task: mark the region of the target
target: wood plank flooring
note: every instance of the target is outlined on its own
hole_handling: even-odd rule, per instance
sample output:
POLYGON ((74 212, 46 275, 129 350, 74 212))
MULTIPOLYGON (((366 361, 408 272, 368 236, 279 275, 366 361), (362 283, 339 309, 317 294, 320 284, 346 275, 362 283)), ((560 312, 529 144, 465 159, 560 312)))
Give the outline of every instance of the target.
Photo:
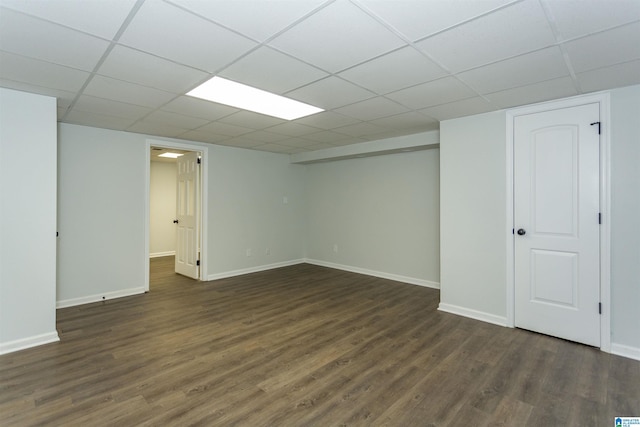
POLYGON ((71 426, 372 426, 610 426, 615 416, 640 416, 640 362, 606 354, 593 348, 521 330, 504 328, 436 311, 439 291, 305 264, 211 282, 196 282, 172 273, 173 257, 152 259, 151 293, 58 310, 58 329, 62 342, 0 356, 0 426, 60 425, 71 426))

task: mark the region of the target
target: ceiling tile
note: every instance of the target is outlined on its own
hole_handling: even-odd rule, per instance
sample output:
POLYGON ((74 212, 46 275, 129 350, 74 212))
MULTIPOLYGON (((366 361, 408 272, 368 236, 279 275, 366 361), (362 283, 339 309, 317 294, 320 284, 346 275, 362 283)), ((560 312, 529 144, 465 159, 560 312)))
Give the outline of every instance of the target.
POLYGON ((380 96, 336 109, 335 112, 356 118, 365 121, 373 120, 402 113, 407 111, 407 108, 400 105, 399 104, 381 96, 380 96))
POLYGON ((252 140, 263 143, 277 143, 284 140, 288 139, 288 137, 266 131, 257 131, 251 133, 243 134, 242 137, 247 139, 252 140))
POLYGON ((7 9, 2 9, 0 16, 0 50, 10 52, 37 59, 86 71, 92 71, 109 45, 108 42, 92 36, 7 9))
POLYGON ((181 138, 189 140, 209 143, 216 144, 220 143, 226 140, 230 139, 230 137, 225 135, 221 135, 209 132, 205 132, 200 130, 195 130, 186 132, 180 135, 181 138))
POLYGON ((391 93, 385 96, 413 109, 418 109, 455 101, 475 96, 476 93, 454 77, 446 77, 441 79, 419 85, 391 93))
POLYGON ((187 65, 209 72, 213 72, 228 64, 238 56, 243 54, 255 47, 257 43, 176 7, 160 1, 151 1, 144 3, 119 40, 123 44, 187 65), (211 48, 214 40, 215 50, 211 48))
POLYGON ((545 49, 506 60, 458 74, 458 78, 468 84, 480 93, 485 94, 515 87, 527 85, 542 81, 570 75, 559 46, 545 49))
POLYGON ((578 94, 575 88, 573 81, 570 77, 563 77, 533 84, 488 94, 484 96, 493 104, 499 108, 505 108, 518 106, 560 98, 576 95, 578 94))
POLYGON ((336 72, 349 67, 404 45, 402 40, 382 25, 350 2, 344 1, 339 1, 332 3, 274 39, 269 44, 281 50, 330 72, 336 72))
POLYGON ((170 1, 204 17, 241 33, 256 40, 263 41, 285 28, 312 11, 327 0, 272 1, 256 0, 218 0, 214 1, 192 0, 170 0, 170 1))
POLYGON ((372 60, 340 73, 341 77, 379 94, 383 94, 394 91, 442 77, 446 74, 444 70, 412 47, 405 47, 372 60))
POLYGON ((577 74, 577 78, 581 87, 584 92, 598 91, 618 87, 640 84, 640 60, 629 62, 608 67, 589 71, 577 74))
POLYGON ((265 115, 247 111, 240 111, 238 112, 220 119, 219 122, 226 123, 252 129, 262 129, 279 124, 286 123, 286 120, 281 119, 265 115))
POLYGON ((302 124, 323 129, 330 129, 359 122, 359 120, 329 111, 328 111, 297 119, 294 123, 302 124))
POLYGON ((409 39, 414 41, 435 33, 507 4, 513 0, 433 0, 429 1, 421 0, 403 0, 400 6, 398 1, 380 0, 359 0, 359 2, 379 17, 384 20, 409 39))
POLYGON ((640 58, 640 22, 635 22, 615 29, 603 32, 565 43, 564 47, 576 72, 581 72, 604 67, 640 58))
POLYGON ((122 102, 154 108, 156 108, 168 102, 177 96, 171 93, 107 77, 95 75, 82 93, 106 99, 117 100, 122 102))
POLYGON ((397 129, 422 127, 429 128, 438 128, 438 121, 417 112, 408 112, 392 116, 378 119, 370 121, 369 123, 387 128, 397 129))
POLYGON ((264 90, 280 94, 326 77, 327 73, 282 53, 267 47, 262 47, 242 58, 219 73, 220 76, 264 90))
POLYGON ((191 68, 173 63, 157 57, 122 46, 115 46, 99 69, 98 74, 130 82, 135 83, 178 94, 183 94, 194 88, 197 84, 205 80, 208 74, 191 68))
POLYGON ((86 95, 82 95, 78 99, 73 107, 74 110, 84 111, 97 114, 103 114, 111 116, 137 120, 152 111, 151 109, 144 107, 95 97, 86 95))
POLYGON ((372 92, 368 91, 334 76, 332 76, 319 81, 287 93, 286 96, 327 110, 358 102, 375 96, 372 92))
POLYGON ((173 100, 161 108, 163 110, 181 114, 205 119, 213 121, 237 112, 239 111, 238 109, 224 105, 184 95, 173 100))
POLYGON ((128 128, 127 127, 127 131, 130 132, 159 136, 171 138, 175 138, 185 133, 188 130, 181 128, 159 123, 143 121, 138 121, 128 128))
POLYGON ((336 129, 336 131, 342 133, 355 137, 359 137, 366 138, 372 135, 379 134, 387 130, 380 126, 370 123, 359 123, 355 124, 346 126, 336 129))
POLYGON ((240 148, 251 148, 263 145, 263 143, 249 139, 243 137, 242 135, 238 137, 230 138, 220 142, 219 144, 229 146, 240 148))
POLYGON ((561 40, 567 40, 610 28, 634 21, 640 20, 640 1, 636 0, 566 0, 558 1, 544 0, 544 4, 550 11, 554 20, 561 40))
POLYGON ((116 117, 103 114, 99 114, 86 111, 75 110, 68 112, 65 116, 64 123, 76 124, 86 126, 91 126, 101 128, 119 130, 126 130, 131 124, 135 122, 135 118, 130 118, 116 117))
POLYGON ((158 110, 153 112, 144 118, 144 122, 163 124, 184 129, 196 129, 210 122, 205 119, 197 118, 164 111, 158 110))
POLYGON ((330 131, 323 131, 312 134, 306 135, 303 138, 320 143, 333 143, 339 141, 343 141, 349 139, 348 135, 343 134, 330 131))
POLYGON ((423 113, 440 121, 460 117, 487 112, 492 110, 493 106, 483 98, 479 97, 474 97, 466 99, 436 106, 420 110, 423 113))
POLYGON ((205 132, 209 132, 214 134, 225 135, 231 137, 236 137, 254 131, 254 129, 239 126, 218 122, 213 122, 198 129, 198 131, 205 132))
POLYGON ((538 1, 525 0, 480 18, 428 38, 416 44, 420 48, 452 72, 458 72, 551 45, 555 43, 555 38, 544 13, 538 1))
POLYGON ((90 74, 86 72, 70 68, 9 53, 0 51, 0 78, 24 83, 56 90, 71 92, 76 92, 83 86, 90 74))
POLYGON ((120 28, 134 5, 136 0, 98 1, 83 1, 21 0, 2 0, 2 6, 16 10, 72 28, 107 39, 112 39, 120 28))
POLYGON ((291 122, 288 122, 281 124, 268 128, 268 131, 291 137, 296 137, 301 136, 312 133, 318 132, 318 128, 313 127, 291 122))
POLYGON ((290 139, 282 140, 279 144, 286 145, 291 147, 300 148, 305 148, 316 144, 319 142, 301 138, 288 138, 290 139))

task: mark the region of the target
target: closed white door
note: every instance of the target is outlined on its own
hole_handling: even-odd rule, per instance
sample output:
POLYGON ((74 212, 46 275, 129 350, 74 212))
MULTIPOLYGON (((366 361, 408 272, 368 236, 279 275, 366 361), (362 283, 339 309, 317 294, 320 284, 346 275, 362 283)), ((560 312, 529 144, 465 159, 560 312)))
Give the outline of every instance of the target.
POLYGON ((522 328, 594 346, 600 346, 599 297, 600 293, 599 190, 600 183, 599 162, 599 105, 595 103, 586 105, 520 116, 514 119, 514 158, 515 326, 522 328))
POLYGON ((200 208, 200 174, 199 153, 191 152, 177 158, 177 201, 176 205, 177 219, 176 253, 175 258, 175 272, 195 279, 199 279, 199 230, 200 220, 199 216, 200 208))

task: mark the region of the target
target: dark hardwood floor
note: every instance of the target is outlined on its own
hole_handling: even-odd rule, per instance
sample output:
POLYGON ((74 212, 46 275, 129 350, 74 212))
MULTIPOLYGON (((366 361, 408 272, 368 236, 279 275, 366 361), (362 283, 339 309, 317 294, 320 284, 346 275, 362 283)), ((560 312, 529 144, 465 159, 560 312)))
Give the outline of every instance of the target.
POLYGON ((0 356, 0 426, 54 425, 101 426, 173 425, 236 426, 612 426, 614 416, 640 416, 640 363, 577 344, 521 330, 504 328, 436 311, 440 293, 435 290, 305 264, 211 282, 196 282, 172 273, 173 257, 152 259, 151 293, 58 310, 58 329, 62 342, 0 356))

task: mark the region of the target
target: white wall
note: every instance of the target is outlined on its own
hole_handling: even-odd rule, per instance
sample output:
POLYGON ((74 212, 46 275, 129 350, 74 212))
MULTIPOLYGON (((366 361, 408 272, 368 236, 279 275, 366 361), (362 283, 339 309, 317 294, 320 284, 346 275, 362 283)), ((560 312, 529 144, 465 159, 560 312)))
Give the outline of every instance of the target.
POLYGON ((307 257, 314 263, 403 280, 412 283, 439 287, 439 150, 435 149, 307 165, 307 257), (339 251, 334 251, 334 244, 339 251))
POLYGON ((506 209, 506 115, 503 111, 478 115, 440 122, 440 168, 441 258, 441 309, 498 323, 505 324, 506 308, 506 249, 505 245, 506 209))
POLYGON ((611 294, 612 306, 611 319, 613 344, 626 346, 636 350, 636 357, 640 359, 640 318, 638 314, 640 309, 640 85, 611 91, 611 156, 612 160, 611 173, 611 294))
POLYGON ((152 161, 150 165, 150 200, 149 249, 151 257, 171 255, 175 253, 176 226, 173 222, 176 214, 176 191, 177 171, 175 162, 166 162, 152 161))
MULTIPOLYGON (((441 122, 440 134, 441 186, 441 307, 466 315, 500 323, 506 321, 506 254, 505 231, 512 229, 506 222, 506 159, 505 112, 495 112, 441 122)), ((611 323, 612 349, 633 357, 640 357, 640 321, 637 314, 640 304, 640 181, 640 85, 611 91, 611 251, 611 323)))
MULTIPOLYGON (((60 306, 72 305, 144 291, 145 161, 146 135, 137 134, 64 124, 59 125, 59 226, 60 230, 58 300, 60 306)), ((208 259, 209 279, 264 268, 275 264, 296 262, 304 257, 304 166, 289 165, 289 156, 227 147, 210 145, 208 167, 209 178, 208 259), (282 196, 288 196, 288 205, 282 205, 282 196), (252 256, 246 257, 246 249, 252 249, 252 256), (269 246, 270 256, 264 253, 269 246)))
POLYGON ((0 88, 0 354, 58 340, 55 321, 56 271, 56 100, 52 98, 0 88))

